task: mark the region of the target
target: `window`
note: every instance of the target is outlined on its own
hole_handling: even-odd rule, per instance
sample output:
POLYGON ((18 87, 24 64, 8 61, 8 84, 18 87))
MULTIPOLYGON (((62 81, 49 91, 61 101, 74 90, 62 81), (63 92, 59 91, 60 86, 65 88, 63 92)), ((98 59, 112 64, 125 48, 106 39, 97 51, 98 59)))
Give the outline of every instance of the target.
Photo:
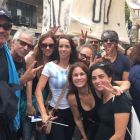
POLYGON ((21 2, 14 0, 10 0, 7 2, 7 6, 10 11, 11 11, 13 18, 14 24, 17 25, 21 25, 30 27, 35 28, 37 28, 37 18, 36 7, 32 5, 31 5, 21 2))

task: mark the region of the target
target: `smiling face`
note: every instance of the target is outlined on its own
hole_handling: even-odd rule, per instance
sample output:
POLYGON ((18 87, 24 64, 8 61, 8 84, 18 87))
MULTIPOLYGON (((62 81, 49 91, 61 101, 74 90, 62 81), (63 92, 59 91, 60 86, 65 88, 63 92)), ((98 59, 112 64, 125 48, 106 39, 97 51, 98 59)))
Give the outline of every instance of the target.
POLYGON ((83 87, 87 86, 87 75, 81 67, 75 67, 72 74, 72 79, 73 83, 75 86, 75 87, 79 88, 83 88, 83 87))
POLYGON ((59 47, 58 48, 60 59, 69 59, 70 57, 71 52, 71 48, 69 40, 65 39, 66 38, 61 38, 59 41, 59 47))
POLYGON ((29 53, 29 51, 33 50, 33 37, 23 32, 21 32, 18 39, 16 40, 14 40, 14 49, 15 51, 18 55, 19 56, 23 58, 29 53))
POLYGON ((107 75, 104 70, 103 70, 99 68, 98 68, 92 71, 92 83, 96 91, 102 92, 104 89, 102 85, 107 81, 109 81, 111 83, 112 78, 107 75))
POLYGON ((5 18, 1 17, 0 18, 0 46, 2 46, 4 42, 6 42, 8 39, 10 35, 12 25, 11 28, 9 25, 9 28, 5 29, 4 28, 5 24, 10 24, 8 25, 12 24, 8 22, 5 18))
POLYGON ((93 59, 93 54, 92 50, 88 47, 85 47, 81 49, 78 56, 79 61, 82 62, 88 66, 89 66, 90 63, 90 59, 93 59))

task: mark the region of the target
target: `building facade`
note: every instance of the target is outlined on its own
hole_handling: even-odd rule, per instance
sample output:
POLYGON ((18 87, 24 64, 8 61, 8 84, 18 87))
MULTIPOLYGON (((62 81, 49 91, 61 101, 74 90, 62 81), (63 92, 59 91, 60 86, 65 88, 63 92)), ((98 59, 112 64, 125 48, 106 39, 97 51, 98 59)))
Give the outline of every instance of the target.
POLYGON ((5 7, 10 11, 11 11, 12 16, 13 20, 13 24, 12 33, 13 35, 21 26, 25 26, 28 27, 31 32, 37 37, 41 34, 42 27, 42 23, 43 7, 43 0, 1 0, 0 5, 0 6, 5 7))

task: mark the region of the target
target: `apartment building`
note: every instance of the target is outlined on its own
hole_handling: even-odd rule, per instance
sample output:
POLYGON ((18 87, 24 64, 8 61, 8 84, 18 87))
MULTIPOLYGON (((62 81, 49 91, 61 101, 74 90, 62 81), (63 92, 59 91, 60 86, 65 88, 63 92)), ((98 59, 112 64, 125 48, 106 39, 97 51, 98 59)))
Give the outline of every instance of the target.
POLYGON ((37 38, 41 33, 42 27, 42 23, 43 7, 43 0, 1 0, 0 5, 1 6, 5 7, 10 11, 11 11, 12 16, 13 20, 13 25, 14 23, 12 30, 12 34, 13 34, 22 26, 24 26, 28 27, 31 32, 34 33, 37 38))

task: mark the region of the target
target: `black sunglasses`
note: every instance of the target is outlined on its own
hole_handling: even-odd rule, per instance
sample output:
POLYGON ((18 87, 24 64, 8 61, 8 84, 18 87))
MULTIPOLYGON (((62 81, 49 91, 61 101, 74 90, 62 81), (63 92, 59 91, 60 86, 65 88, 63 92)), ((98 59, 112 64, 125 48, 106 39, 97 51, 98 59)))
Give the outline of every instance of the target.
POLYGON ((112 39, 104 39, 103 41, 104 43, 108 42, 108 40, 111 42, 109 43, 116 43, 118 41, 114 39, 112 39))
POLYGON ((45 48, 50 47, 48 48, 52 49, 56 46, 53 44, 43 44, 42 42, 41 47, 41 48, 45 48))
POLYGON ((10 30, 12 28, 12 24, 10 23, 3 23, 5 24, 0 24, 0 28, 1 27, 5 30, 10 30))
POLYGON ((95 67, 112 67, 111 63, 107 61, 102 61, 104 62, 100 62, 92 65, 95 65, 95 67))

